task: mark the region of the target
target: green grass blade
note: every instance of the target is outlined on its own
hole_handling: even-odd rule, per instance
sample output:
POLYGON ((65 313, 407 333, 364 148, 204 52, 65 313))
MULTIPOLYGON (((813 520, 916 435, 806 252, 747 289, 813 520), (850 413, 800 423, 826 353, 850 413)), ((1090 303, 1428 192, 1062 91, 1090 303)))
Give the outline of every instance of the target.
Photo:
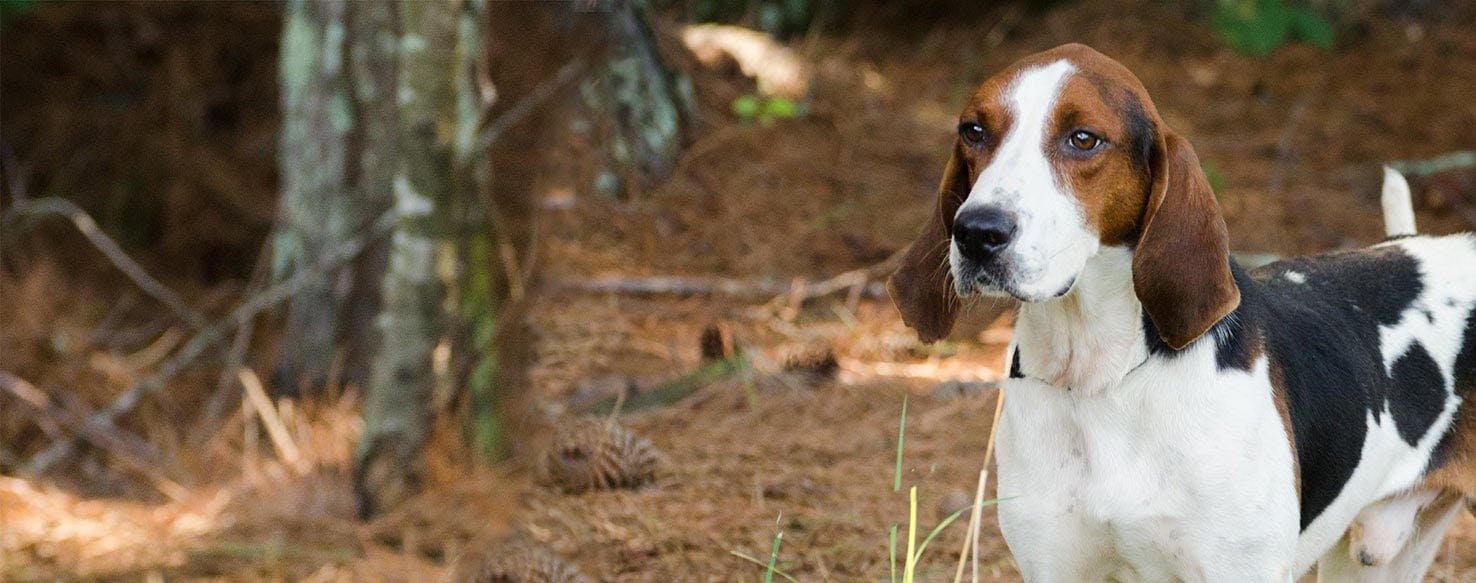
POLYGON ((917 555, 915 549, 917 530, 917 486, 912 486, 909 491, 909 524, 907 546, 907 555, 904 570, 903 583, 914 583, 916 562, 917 555))
POLYGON ((948 516, 933 529, 924 540, 917 550, 917 558, 920 560, 926 549, 935 537, 966 512, 970 511, 974 505, 970 504, 948 516))
POLYGON ((894 492, 899 492, 902 481, 902 469, 903 451, 905 436, 905 428, 908 402, 908 398, 905 394, 899 426, 897 449, 894 477, 894 492))
POLYGON ((890 582, 896 583, 897 579, 896 570, 896 547, 898 526, 895 522, 891 527, 889 537, 889 554, 891 573, 890 582))
POLYGON ((752 563, 761 567, 772 568, 770 572, 778 575, 791 583, 800 583, 797 579, 783 571, 772 567, 764 562, 764 561, 741 552, 734 550, 730 550, 731 555, 752 563))
POLYGON ((782 530, 776 534, 765 576, 764 583, 771 583, 776 570, 776 564, 782 541, 782 530))

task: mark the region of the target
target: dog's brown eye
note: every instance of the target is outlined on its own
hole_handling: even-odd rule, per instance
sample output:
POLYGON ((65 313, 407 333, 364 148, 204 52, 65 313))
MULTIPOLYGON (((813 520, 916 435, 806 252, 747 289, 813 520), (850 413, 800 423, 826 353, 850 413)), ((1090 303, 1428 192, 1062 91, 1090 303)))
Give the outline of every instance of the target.
POLYGON ((958 125, 958 131, 961 138, 966 142, 970 144, 978 144, 983 142, 987 135, 985 129, 979 124, 970 122, 966 122, 958 125))
POLYGON ((1095 149, 1101 144, 1102 140, 1094 134, 1083 130, 1078 130, 1069 135, 1069 142, 1072 147, 1080 151, 1087 152, 1095 149))

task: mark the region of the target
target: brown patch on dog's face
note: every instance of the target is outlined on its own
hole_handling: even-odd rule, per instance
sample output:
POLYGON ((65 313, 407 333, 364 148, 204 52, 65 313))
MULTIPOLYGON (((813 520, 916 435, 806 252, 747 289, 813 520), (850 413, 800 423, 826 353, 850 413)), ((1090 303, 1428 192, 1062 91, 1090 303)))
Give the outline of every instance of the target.
POLYGON ((1154 125, 1143 110, 1140 100, 1118 81, 1108 81, 1095 71, 1079 71, 1068 80, 1059 98, 1045 147, 1059 181, 1079 199, 1089 225, 1096 230, 1102 244, 1112 246, 1127 245, 1136 241, 1146 204, 1149 181, 1149 156, 1152 148, 1154 125), (1079 148, 1081 138, 1086 138, 1088 144, 1095 144, 1095 150, 1083 152, 1079 148))
POLYGON ((1186 347, 1237 306, 1240 296, 1230 274, 1226 230, 1210 187, 1188 142, 1167 129, 1138 79, 1120 64, 1087 47, 1073 43, 1021 60, 982 84, 960 114, 958 138, 941 187, 937 209, 888 285, 905 321, 926 341, 946 335, 956 315, 959 293, 975 292, 1013 296, 1024 301, 1042 301, 1069 293, 1085 265, 1101 246, 1132 247, 1134 290, 1164 340, 1174 348, 1186 347), (1009 226, 992 232, 976 228, 971 234, 1005 233, 992 251, 975 246, 951 255, 955 215, 962 209, 1009 226), (952 267, 947 273, 938 269, 946 262, 952 267))
POLYGON ((1151 178, 1149 165, 1160 120, 1140 81, 1122 65, 1088 47, 1072 44, 1026 58, 982 84, 960 116, 960 123, 976 123, 985 129, 987 138, 977 145, 961 141, 974 178, 989 164, 994 150, 1015 124, 1006 98, 1010 85, 1022 71, 1065 59, 1075 69, 1060 90, 1043 144, 1058 183, 1078 197, 1088 224, 1097 231, 1103 245, 1127 245, 1135 243, 1146 206, 1151 178), (1083 152, 1073 146, 1073 135, 1080 130, 1103 142, 1097 151, 1083 152))

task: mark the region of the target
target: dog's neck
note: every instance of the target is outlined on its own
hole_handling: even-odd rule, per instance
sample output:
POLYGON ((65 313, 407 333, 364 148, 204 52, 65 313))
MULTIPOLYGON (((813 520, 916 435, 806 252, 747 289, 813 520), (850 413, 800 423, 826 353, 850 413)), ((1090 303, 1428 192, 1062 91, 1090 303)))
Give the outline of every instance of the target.
POLYGON ((1015 334, 1020 362, 1018 366, 1023 374, 1084 396, 1096 394, 1117 384, 1134 368, 1146 360, 1148 351, 1144 338, 1142 306, 1133 289, 1132 270, 1132 252, 1126 248, 1106 247, 1089 259, 1071 291, 1062 297, 1040 302, 1021 303, 1015 334))

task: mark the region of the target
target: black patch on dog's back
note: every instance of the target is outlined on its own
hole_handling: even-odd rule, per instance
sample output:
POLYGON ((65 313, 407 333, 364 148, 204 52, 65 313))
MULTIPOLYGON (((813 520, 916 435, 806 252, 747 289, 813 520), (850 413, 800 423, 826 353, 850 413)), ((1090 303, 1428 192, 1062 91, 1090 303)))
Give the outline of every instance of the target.
MULTIPOLYGON (((1251 308, 1259 312, 1252 317, 1265 336, 1269 356, 1280 373, 1300 463, 1302 490, 1301 525, 1305 529, 1340 493, 1358 465, 1367 430, 1366 419, 1370 414, 1377 420, 1391 391, 1400 394, 1399 402, 1408 400, 1384 369, 1379 326, 1396 324, 1424 290, 1417 260, 1398 247, 1383 247, 1276 262, 1253 272, 1251 308), (1301 275, 1299 283, 1286 276, 1290 271, 1301 275)), ((1424 366, 1417 356, 1410 363, 1412 379, 1420 378, 1424 366)), ((1419 418, 1411 415, 1408 431, 1423 434, 1428 424, 1416 429, 1419 418)))
POLYGON ((1438 366, 1422 343, 1414 342, 1406 353, 1394 362, 1390 374, 1392 383, 1388 400, 1391 414, 1401 438, 1411 446, 1415 446, 1443 412, 1446 401, 1445 380, 1438 366))
MULTIPOLYGON (((1304 530, 1339 494, 1359 464, 1370 412, 1377 420, 1387 400, 1402 435, 1423 435, 1434 420, 1428 413, 1431 386, 1428 374, 1433 361, 1423 347, 1406 362, 1393 380, 1384 368, 1378 327, 1397 323, 1424 291, 1418 261, 1399 247, 1384 247, 1281 261, 1249 272, 1232 263, 1232 273, 1241 292, 1241 305, 1199 340, 1216 342, 1216 362, 1219 369, 1252 370, 1257 355, 1264 351, 1277 372, 1290 417, 1301 477, 1301 526, 1304 530), (1300 273, 1299 283, 1285 276, 1290 272, 1300 273)), ((1163 342, 1145 313, 1144 326, 1149 353, 1171 359, 1179 353, 1163 342)))

